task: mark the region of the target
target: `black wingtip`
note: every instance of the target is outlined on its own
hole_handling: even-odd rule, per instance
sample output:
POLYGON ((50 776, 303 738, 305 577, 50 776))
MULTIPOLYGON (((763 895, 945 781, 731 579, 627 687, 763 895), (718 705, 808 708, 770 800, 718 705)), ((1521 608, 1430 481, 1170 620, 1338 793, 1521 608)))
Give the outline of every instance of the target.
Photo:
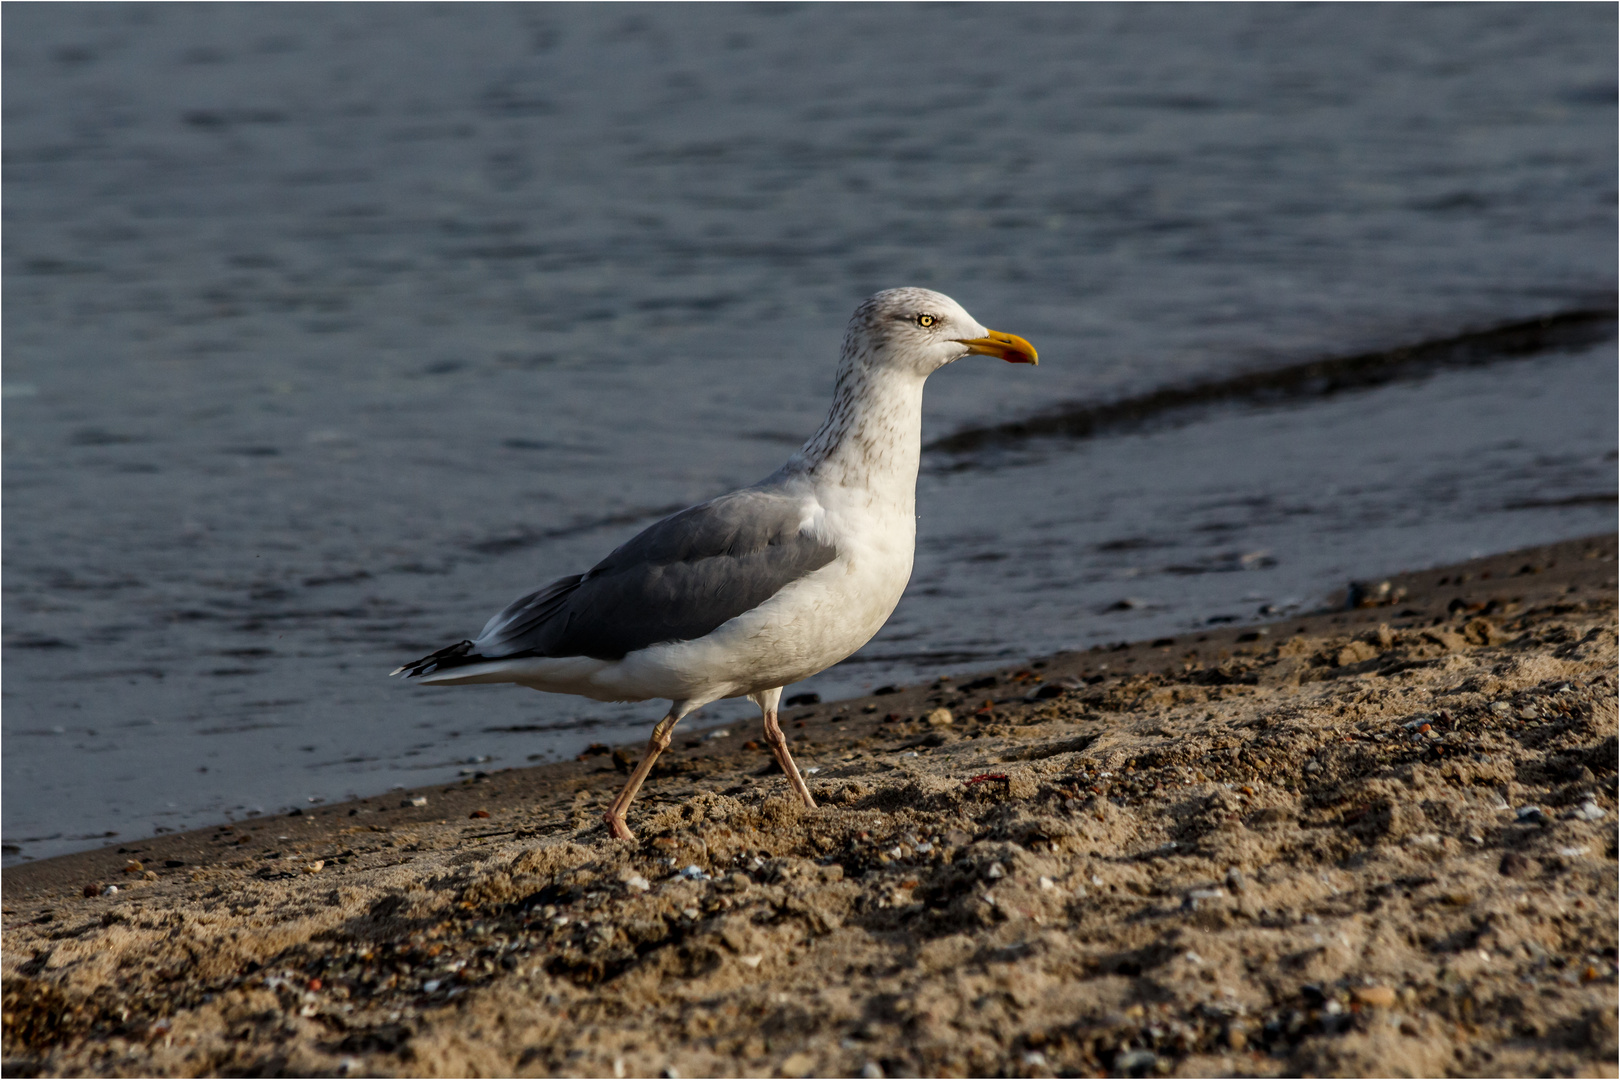
POLYGON ((395 669, 390 675, 405 674, 407 678, 418 677, 431 673, 442 668, 459 666, 479 658, 471 657, 473 643, 469 640, 464 640, 395 669))

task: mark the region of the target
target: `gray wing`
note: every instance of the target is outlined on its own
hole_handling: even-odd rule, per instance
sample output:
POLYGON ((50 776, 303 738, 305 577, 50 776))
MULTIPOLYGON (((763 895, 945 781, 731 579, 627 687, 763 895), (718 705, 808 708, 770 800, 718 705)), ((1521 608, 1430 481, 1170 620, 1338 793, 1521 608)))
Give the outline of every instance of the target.
POLYGON ((628 653, 655 644, 701 638, 729 620, 762 604, 786 585, 833 561, 836 547, 801 532, 802 503, 779 493, 743 490, 682 511, 649 527, 582 575, 565 577, 515 602, 491 620, 473 646, 473 652, 485 658, 585 656, 600 659, 620 659, 628 653))

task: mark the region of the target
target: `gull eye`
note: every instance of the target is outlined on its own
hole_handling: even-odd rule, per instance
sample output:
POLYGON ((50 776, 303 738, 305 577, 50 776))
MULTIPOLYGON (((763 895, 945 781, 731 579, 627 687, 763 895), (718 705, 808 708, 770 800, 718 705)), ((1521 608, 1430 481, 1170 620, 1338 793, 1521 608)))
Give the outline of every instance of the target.
POLYGON ((916 320, 919 326, 926 328, 933 326, 937 321, 935 316, 928 314, 919 314, 916 320))

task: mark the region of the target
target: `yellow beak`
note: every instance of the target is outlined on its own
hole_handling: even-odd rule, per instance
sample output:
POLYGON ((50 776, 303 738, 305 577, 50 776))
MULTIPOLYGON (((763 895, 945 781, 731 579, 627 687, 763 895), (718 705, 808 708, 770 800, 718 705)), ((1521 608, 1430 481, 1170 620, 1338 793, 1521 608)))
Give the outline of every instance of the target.
POLYGON ((998 357, 1010 363, 1027 363, 1033 365, 1038 364, 1038 354, 1034 347, 1026 340, 1018 336, 991 330, 986 337, 973 339, 952 339, 968 347, 970 353, 988 355, 998 357))

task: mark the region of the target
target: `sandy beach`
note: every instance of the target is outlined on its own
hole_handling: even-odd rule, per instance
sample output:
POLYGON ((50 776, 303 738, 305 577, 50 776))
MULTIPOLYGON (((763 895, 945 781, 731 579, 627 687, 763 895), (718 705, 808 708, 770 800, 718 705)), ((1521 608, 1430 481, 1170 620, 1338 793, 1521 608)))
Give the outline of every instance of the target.
POLYGON ((684 731, 630 814, 637 842, 609 841, 599 819, 639 747, 598 747, 578 760, 46 860, 4 873, 4 1064, 6 1075, 782 1075, 1614 1075, 1616 1048, 1616 543, 1610 535, 1365 584, 1361 607, 1052 657, 996 671, 783 712, 820 808, 798 809, 748 727, 684 731))

